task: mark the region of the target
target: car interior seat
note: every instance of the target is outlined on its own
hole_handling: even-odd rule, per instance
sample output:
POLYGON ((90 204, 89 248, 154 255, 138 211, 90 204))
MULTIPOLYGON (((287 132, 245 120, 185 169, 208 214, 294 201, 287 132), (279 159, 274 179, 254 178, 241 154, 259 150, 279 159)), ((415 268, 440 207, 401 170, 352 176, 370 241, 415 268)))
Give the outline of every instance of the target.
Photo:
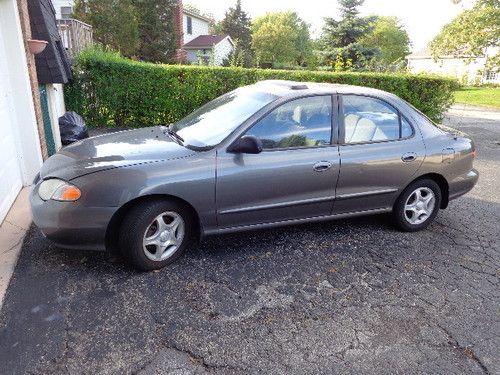
POLYGON ((353 137, 357 122, 358 122, 359 116, 356 115, 351 113, 352 114, 347 114, 344 121, 345 127, 345 141, 346 143, 350 143, 352 138, 353 137))
POLYGON ((357 122, 351 140, 352 143, 371 141, 377 129, 377 127, 373 121, 366 118, 360 118, 357 122))

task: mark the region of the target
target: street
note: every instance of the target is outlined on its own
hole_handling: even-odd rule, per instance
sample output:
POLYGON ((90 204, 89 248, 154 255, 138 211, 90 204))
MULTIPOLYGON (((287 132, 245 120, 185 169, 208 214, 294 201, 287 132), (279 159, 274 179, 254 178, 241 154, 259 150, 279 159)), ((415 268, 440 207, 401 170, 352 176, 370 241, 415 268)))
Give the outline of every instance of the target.
POLYGON ((452 202, 424 232, 402 233, 395 230, 386 215, 335 221, 208 238, 167 269, 151 273, 139 273, 132 270, 121 260, 103 253, 62 250, 52 246, 34 226, 29 230, 0 314, 0 374, 206 374, 334 374, 432 373, 437 374, 500 374, 500 112, 459 105, 448 113, 445 123, 469 133, 475 140, 479 155, 475 164, 480 173, 479 183, 472 192, 452 202))

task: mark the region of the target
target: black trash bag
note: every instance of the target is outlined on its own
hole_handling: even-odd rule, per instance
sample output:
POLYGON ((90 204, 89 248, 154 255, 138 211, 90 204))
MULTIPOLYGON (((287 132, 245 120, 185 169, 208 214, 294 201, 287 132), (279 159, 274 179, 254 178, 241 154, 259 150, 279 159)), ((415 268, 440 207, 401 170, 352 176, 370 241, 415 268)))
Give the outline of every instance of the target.
POLYGON ((72 143, 89 137, 88 131, 84 121, 82 117, 75 112, 71 111, 66 113, 59 118, 59 127, 60 131, 61 141, 63 145, 68 145, 72 143))

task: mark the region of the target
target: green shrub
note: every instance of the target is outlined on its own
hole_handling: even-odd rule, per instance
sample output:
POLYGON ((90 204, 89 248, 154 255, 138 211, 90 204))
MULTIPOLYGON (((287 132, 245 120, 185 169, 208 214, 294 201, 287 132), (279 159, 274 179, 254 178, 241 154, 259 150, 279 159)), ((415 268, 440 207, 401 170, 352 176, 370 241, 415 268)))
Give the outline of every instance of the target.
POLYGON ((208 101, 240 86, 251 84, 260 80, 273 79, 338 83, 372 87, 391 92, 406 100, 434 120, 439 121, 454 99, 453 93, 459 86, 458 82, 452 79, 432 76, 402 74, 300 71, 251 69, 232 67, 220 67, 167 65, 138 62, 123 58, 119 54, 95 49, 90 49, 81 53, 76 62, 74 72, 74 81, 65 87, 66 102, 68 109, 81 113, 89 126, 118 126, 137 127, 174 122, 208 101))

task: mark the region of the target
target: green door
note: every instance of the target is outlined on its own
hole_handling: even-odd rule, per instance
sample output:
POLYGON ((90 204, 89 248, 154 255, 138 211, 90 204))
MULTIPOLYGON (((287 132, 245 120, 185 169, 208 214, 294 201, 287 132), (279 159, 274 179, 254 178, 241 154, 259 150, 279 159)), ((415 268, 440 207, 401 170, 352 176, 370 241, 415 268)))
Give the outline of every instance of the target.
POLYGON ((50 156, 56 153, 56 150, 54 138, 52 130, 51 121, 49 111, 47 90, 45 85, 39 85, 39 89, 43 121, 44 126, 45 138, 47 146, 48 155, 50 156))

